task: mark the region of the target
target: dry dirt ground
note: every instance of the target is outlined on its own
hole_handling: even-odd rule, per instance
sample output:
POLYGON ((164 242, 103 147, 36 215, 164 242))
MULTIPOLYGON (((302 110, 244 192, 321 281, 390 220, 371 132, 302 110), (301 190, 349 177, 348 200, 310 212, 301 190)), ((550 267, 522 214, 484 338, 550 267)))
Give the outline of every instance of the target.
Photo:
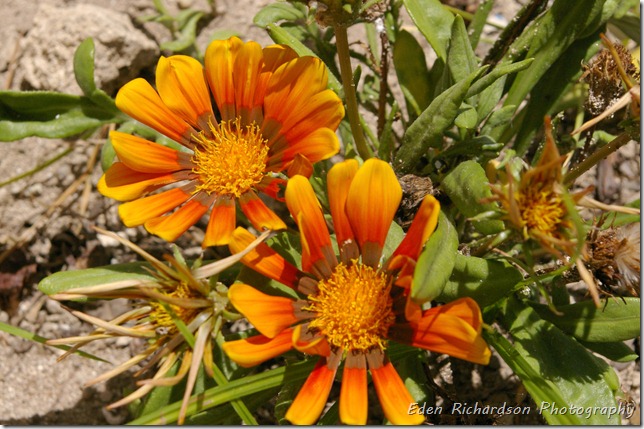
MULTIPOLYGON (((105 136, 98 135, 86 140, 52 140, 33 138, 11 143, 0 143, 0 183, 30 170, 56 154, 68 149, 70 153, 43 171, 0 188, 0 320, 47 338, 65 337, 89 332, 91 327, 78 321, 57 303, 47 299, 36 288, 37 282, 52 272, 123 262, 135 259, 115 242, 96 235, 90 227, 96 225, 122 234, 157 256, 169 250, 166 244, 138 229, 124 229, 117 216, 114 202, 101 197, 94 189, 102 171, 92 160, 105 136)), ((120 86, 137 74, 150 76, 159 55, 157 44, 168 39, 169 33, 159 24, 131 25, 135 18, 154 13, 151 0, 0 0, 0 85, 4 89, 46 89, 80 94, 73 78, 71 63, 74 48, 87 36, 95 37, 98 85, 113 95, 120 86)), ((130 418, 126 410, 106 411, 104 406, 123 396, 123 390, 134 386, 128 373, 106 383, 83 389, 84 383, 130 357, 141 345, 135 342, 121 340, 97 344, 85 350, 112 362, 99 363, 74 356, 56 364, 59 351, 0 332, 0 424, 123 424, 130 418)), ((435 378, 439 385, 462 402, 480 401, 487 404, 533 405, 517 379, 499 358, 493 357, 491 366, 484 368, 460 362, 437 362, 435 378)), ((252 25, 252 16, 270 0, 217 0, 217 15, 201 33, 198 44, 204 50, 213 31, 230 30, 264 44, 271 43, 264 31, 252 25)), ((618 155, 614 186, 623 193, 618 199, 625 201, 639 194, 638 145, 631 145, 618 155)), ((640 392, 639 363, 615 364, 624 390, 639 404, 640 392)), ((83 311, 105 319, 120 314, 128 303, 119 300, 109 303, 82 306, 83 311)), ((201 253, 199 228, 194 228, 178 242, 189 257, 201 253)), ((501 424, 542 423, 538 415, 505 416, 495 422, 501 424)), ((207 10, 206 3, 198 0, 165 1, 169 6, 194 7, 207 10)), ((639 409, 627 423, 639 424, 639 409)), ((511 13, 517 2, 508 0, 506 13, 511 13)), ((492 419, 450 423, 494 423, 492 419)))

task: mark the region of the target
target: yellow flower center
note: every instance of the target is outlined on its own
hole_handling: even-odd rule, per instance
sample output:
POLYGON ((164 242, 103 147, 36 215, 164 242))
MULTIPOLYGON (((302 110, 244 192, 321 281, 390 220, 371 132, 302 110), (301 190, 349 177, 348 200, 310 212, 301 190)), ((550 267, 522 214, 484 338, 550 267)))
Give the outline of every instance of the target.
POLYGON ((518 204, 521 216, 528 230, 535 230, 546 235, 553 236, 557 233, 566 213, 564 205, 560 195, 550 188, 528 187, 518 194, 518 204))
POLYGON ((257 125, 253 124, 242 128, 238 117, 235 121, 223 121, 216 126, 211 124, 210 129, 212 136, 206 135, 203 131, 194 137, 198 144, 195 150, 192 160, 195 165, 193 172, 197 174, 200 182, 197 186, 197 191, 204 191, 209 194, 228 195, 238 197, 260 182, 264 176, 269 149, 257 125))
MULTIPOLYGON (((170 334, 176 332, 176 326, 171 315, 166 308, 169 307, 176 316, 186 324, 189 324, 199 311, 199 308, 188 308, 170 304, 163 304, 160 302, 149 302, 152 309, 149 316, 152 323, 158 328, 167 328, 170 334)), ((185 282, 180 282, 175 290, 169 293, 163 293, 167 296, 173 298, 180 298, 187 299, 199 297, 185 282)))
POLYGON ((318 283, 318 292, 313 296, 308 297, 310 305, 304 309, 317 313, 317 317, 311 321, 309 327, 325 336, 330 345, 346 350, 366 351, 377 346, 384 350, 386 346, 386 333, 396 318, 391 308, 393 301, 390 295, 391 284, 384 273, 379 272, 368 266, 354 262, 350 267, 341 263, 335 269, 330 278, 318 283))

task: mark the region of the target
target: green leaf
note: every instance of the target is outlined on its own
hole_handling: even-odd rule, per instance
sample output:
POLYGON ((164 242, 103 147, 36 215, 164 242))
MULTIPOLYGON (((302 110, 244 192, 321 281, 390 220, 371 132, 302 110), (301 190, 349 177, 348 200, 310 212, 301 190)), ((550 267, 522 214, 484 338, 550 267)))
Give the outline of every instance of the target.
POLYGON ((628 340, 640 336, 640 299, 631 297, 617 299, 611 298, 602 300, 598 309, 592 301, 587 301, 561 306, 556 309, 564 315, 559 316, 551 312, 546 305, 538 304, 533 304, 534 309, 540 317, 552 323, 563 331, 581 340, 588 342, 611 342, 628 340))
POLYGON ((460 81, 435 98, 428 107, 407 129, 403 137, 403 142, 395 157, 394 168, 401 173, 409 173, 415 168, 419 160, 427 151, 431 147, 442 147, 443 132, 451 126, 459 113, 459 109, 471 84, 484 69, 483 68, 474 72, 467 78, 460 81))
POLYGON ((78 84, 85 95, 90 96, 96 89, 94 78, 94 55, 95 49, 93 40, 91 37, 85 39, 76 49, 73 60, 75 77, 78 84))
POLYGON ((276 23, 283 20, 290 21, 295 21, 299 19, 306 20, 306 13, 302 9, 298 7, 300 5, 284 2, 283 2, 269 4, 264 7, 257 13, 253 19, 253 23, 258 26, 263 28, 268 26, 269 24, 276 23))
POLYGON ((436 229, 430 237, 418 259, 414 272, 411 290, 411 297, 414 302, 421 304, 431 300, 440 295, 450 276, 454 267, 456 257, 458 248, 458 236, 454 227, 442 210, 439 215, 438 224, 436 229))
MULTIPOLYGON (((514 63, 497 66, 487 74, 475 82, 469 89, 467 93, 467 98, 480 93, 489 87, 499 79, 510 74, 519 72, 526 69, 532 64, 534 60, 530 58, 514 63)), ((499 101, 496 99, 495 103, 499 101)))
MULTIPOLYGON (((315 53, 285 29, 273 23, 267 26, 266 29, 270 36, 276 43, 285 44, 292 48, 301 56, 309 56, 318 57, 315 53)), ((342 99, 343 93, 342 85, 334 74, 329 70, 327 65, 328 77, 328 87, 338 94, 342 99)))
POLYGON ((403 0, 403 3, 414 23, 425 37, 436 53, 439 58, 445 62, 447 58, 447 48, 451 34, 452 23, 454 19, 454 15, 450 12, 441 4, 439 0, 403 0))
POLYGON ((639 355, 630 347, 623 342, 587 342, 579 340, 580 343, 590 350, 616 362, 629 362, 638 359, 639 355))
MULTIPOLYGON (((109 284, 127 280, 137 281, 152 282, 156 281, 155 277, 148 271, 153 268, 147 263, 143 262, 133 262, 131 263, 118 264, 102 267, 90 268, 82 270, 57 272, 43 279, 38 285, 39 290, 47 295, 51 295, 67 291, 76 288, 109 284)), ((82 302, 86 300, 78 300, 82 302)))
POLYGON ((452 273, 442 292, 436 299, 442 302, 449 302, 464 297, 469 297, 475 300, 482 308, 495 303, 510 293, 513 289, 523 278, 519 271, 505 261, 479 258, 457 254, 455 260, 452 273))
POLYGON ((393 50, 393 60, 399 82, 405 96, 408 110, 413 111, 416 118, 429 104, 431 99, 431 89, 429 85, 429 73, 427 69, 425 57, 423 49, 413 36, 405 30, 401 30, 398 34, 396 40, 393 50))
POLYGON ((495 111, 490 115, 485 124, 481 130, 481 135, 489 135, 496 128, 505 125, 511 121, 518 106, 508 105, 501 108, 495 111))
POLYGON ((447 65, 453 82, 458 82, 467 78, 470 74, 476 70, 478 61, 472 49, 465 26, 463 18, 458 14, 453 21, 451 30, 451 34, 447 59, 447 65))
POLYGON ((457 127, 464 129, 474 129, 477 125, 477 113, 475 109, 471 106, 464 103, 459 110, 458 116, 455 118, 454 123, 457 127))
POLYGON ((498 333, 490 334, 486 332, 485 337, 518 376, 548 423, 558 425, 619 424, 620 417, 617 413, 615 392, 619 387, 619 383, 613 370, 607 363, 593 355, 573 339, 548 322, 539 318, 538 314, 530 307, 514 298, 509 298, 503 310, 503 321, 514 339, 514 346, 498 333), (599 409, 614 409, 615 413, 601 412, 584 412, 589 407, 599 409))
POLYGON ((609 23, 613 25, 623 32, 625 35, 635 41, 641 41, 641 29, 640 25, 641 21, 640 17, 630 14, 628 14, 618 18, 614 17, 609 20, 609 23))
POLYGON ((402 241, 405 235, 405 233, 400 225, 399 226, 396 222, 392 222, 388 231, 387 236, 383 249, 383 257, 385 260, 390 257, 397 248, 402 241))
MULTIPOLYGON (((450 198, 461 213, 466 217, 471 218, 481 213, 491 211, 497 211, 497 206, 493 203, 481 203, 482 199, 490 197, 492 195, 488 184, 488 180, 484 170, 477 162, 470 160, 460 164, 445 177, 441 185, 442 189, 450 198)), ((473 226, 480 232, 487 235, 495 234, 501 232, 504 228, 504 223, 499 220, 478 220, 473 222, 473 226)))
POLYGON ((472 49, 475 49, 478 45, 480 37, 482 33, 483 29, 487 23, 487 20, 490 13, 494 4, 494 0, 483 0, 479 5, 469 26, 468 27, 469 39, 472 49))
POLYGON ((175 52, 179 52, 187 49, 192 46, 196 38, 196 31, 198 22, 204 15, 204 13, 199 11, 191 11, 190 15, 186 20, 185 25, 182 26, 179 36, 176 40, 161 43, 160 48, 163 50, 169 50, 175 52))

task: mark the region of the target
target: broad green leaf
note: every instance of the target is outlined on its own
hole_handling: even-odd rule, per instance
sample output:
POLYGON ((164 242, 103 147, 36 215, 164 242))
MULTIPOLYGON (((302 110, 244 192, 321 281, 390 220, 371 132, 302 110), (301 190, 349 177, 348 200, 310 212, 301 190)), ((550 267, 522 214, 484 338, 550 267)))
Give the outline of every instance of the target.
POLYGON ((465 26, 463 19, 460 15, 456 15, 455 19, 453 20, 447 58, 447 65, 453 82, 458 82, 467 78, 470 74, 476 70, 478 61, 472 49, 465 26))
POLYGON ((583 425, 594 424, 619 424, 620 415, 598 412, 588 413, 571 411, 573 406, 584 410, 588 407, 607 408, 616 407, 615 393, 619 386, 619 382, 612 368, 604 361, 596 357, 582 346, 550 323, 540 318, 532 308, 514 298, 510 298, 504 307, 503 312, 504 325, 508 328, 514 340, 513 346, 499 334, 485 336, 516 374, 520 377, 526 389, 534 400, 541 413, 549 424, 583 425), (555 410, 568 409, 564 414, 555 410))
POLYGON ((629 340, 640 335, 640 299, 631 297, 617 299, 611 298, 602 300, 598 309, 592 301, 587 301, 561 306, 556 309, 564 315, 559 316, 551 312, 546 305, 538 304, 533 305, 534 310, 544 319, 549 321, 563 331, 581 340, 588 342, 609 342, 629 340))
POLYGON ((94 55, 95 49, 93 40, 91 37, 84 40, 77 48, 74 55, 74 72, 76 80, 81 89, 85 95, 90 96, 96 89, 94 78, 94 55))
POLYGON ((585 342, 581 340, 577 340, 583 345, 590 350, 616 362, 629 362, 639 358, 639 354, 637 353, 630 347, 623 342, 585 342))
POLYGON ((187 49, 192 46, 196 38, 196 31, 199 20, 203 17, 204 13, 199 11, 190 11, 190 16, 186 18, 186 22, 182 27, 178 38, 167 42, 161 43, 160 48, 163 50, 169 50, 175 52, 179 52, 187 49))
POLYGON ((14 141, 33 136, 48 138, 65 138, 77 135, 88 130, 93 130, 106 123, 112 121, 104 121, 94 118, 85 116, 80 109, 74 109, 58 115, 56 119, 45 121, 23 121, 19 122, 0 120, 0 141, 14 141))
MULTIPOLYGON (((287 381, 293 383, 302 381, 311 373, 317 359, 312 359, 287 366, 284 366, 232 381, 227 384, 209 389, 199 395, 191 397, 187 411, 187 415, 194 415, 200 412, 237 399, 283 385, 287 381)), ((135 425, 153 424, 157 425, 173 423, 177 421, 182 402, 178 401, 132 421, 128 424, 135 425)))
POLYGON ((400 225, 393 221, 388 231, 387 237, 383 249, 383 258, 386 260, 397 249, 399 245, 402 241, 405 235, 405 233, 400 225))
MULTIPOLYGON (((445 177, 441 186, 444 191, 450 198, 461 213, 468 218, 474 217, 480 213, 497 210, 497 206, 493 203, 481 203, 482 199, 490 197, 492 195, 488 184, 488 180, 484 170, 477 162, 470 160, 460 164, 445 177)), ((504 229, 504 223, 499 220, 478 220, 473 222, 473 226, 480 232, 487 235, 494 234, 500 232, 504 229)))
POLYGON ((447 48, 451 34, 452 23, 454 19, 454 15, 450 12, 441 4, 439 0, 403 0, 403 3, 413 21, 432 47, 440 59, 445 62, 447 58, 447 48))
POLYGON ((119 282, 129 280, 135 281, 150 282, 156 281, 155 277, 148 271, 152 268, 148 263, 142 262, 131 262, 133 263, 116 264, 103 267, 90 268, 82 270, 57 272, 40 281, 38 285, 39 290, 47 295, 51 295, 67 291, 76 288, 94 286, 119 282))
POLYGON ((428 107, 407 129, 403 137, 403 142, 395 157, 394 168, 401 173, 408 173, 414 170, 419 160, 427 151, 431 147, 441 147, 443 138, 443 132, 451 126, 459 113, 459 109, 471 84, 485 69, 481 68, 473 73, 467 78, 460 81, 434 99, 428 107))
POLYGON ((0 91, 0 119, 7 120, 27 120, 44 121, 54 119, 60 114, 80 107, 81 103, 81 96, 45 91, 0 91))
POLYGON ((454 226, 441 210, 439 215, 438 224, 436 229, 430 237, 426 244, 424 249, 419 257, 415 267, 411 290, 411 297, 414 302, 421 304, 434 299, 440 295, 451 274, 454 267, 456 256, 458 252, 458 236, 454 226))
MULTIPOLYGON (((271 22, 266 28, 269 35, 276 43, 285 44, 292 48, 301 56, 311 56, 318 57, 315 53, 285 29, 271 22)), ((327 67, 328 75, 328 86, 342 98, 344 93, 341 84, 334 74, 327 67)))
POLYGON ((496 128, 500 126, 504 126, 511 121, 518 106, 508 105, 501 108, 495 111, 489 116, 481 130, 481 135, 488 135, 496 128))
POLYGON ((474 129, 477 125, 477 113, 475 109, 471 106, 464 103, 459 110, 458 116, 455 118, 454 123, 457 127, 464 129, 474 129))
POLYGON ((294 21, 299 19, 306 20, 306 12, 301 9, 298 4, 283 2, 269 4, 264 7, 257 13, 253 19, 254 24, 260 27, 265 27, 272 23, 276 23, 283 20, 290 21, 294 21))
POLYGON ((436 300, 443 302, 450 302, 459 298, 469 297, 475 300, 482 308, 495 303, 510 293, 513 289, 523 278, 520 272, 514 267, 502 260, 495 260, 457 254, 451 276, 436 300))
POLYGON ((609 23, 613 25, 623 32, 623 34, 635 41, 641 41, 641 29, 640 25, 641 21, 640 17, 631 14, 627 14, 623 16, 618 18, 614 17, 609 20, 609 23))
MULTIPOLYGON (((431 99, 431 89, 429 85, 429 73, 426 65, 424 52, 422 48, 413 36, 405 30, 401 30, 398 34, 393 50, 393 59, 398 79, 406 99, 408 110, 412 110, 414 113, 413 117, 416 117, 428 106, 431 99)), ((409 116, 412 117, 411 111, 409 116)))

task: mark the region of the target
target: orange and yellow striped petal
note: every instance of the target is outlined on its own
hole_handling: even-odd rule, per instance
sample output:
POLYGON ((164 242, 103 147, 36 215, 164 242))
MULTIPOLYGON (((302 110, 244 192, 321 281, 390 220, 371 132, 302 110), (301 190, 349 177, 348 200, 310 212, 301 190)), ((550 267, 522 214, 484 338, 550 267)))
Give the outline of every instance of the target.
POLYGON ((298 394, 286 413, 285 418, 292 423, 298 425, 310 425, 314 424, 321 414, 327 401, 333 382, 337 368, 332 369, 327 366, 326 359, 322 358, 317 364, 309 376, 298 394))
POLYGON ((314 130, 309 134, 291 144, 283 150, 276 152, 270 156, 267 162, 267 170, 272 171, 281 171, 299 155, 304 157, 313 163, 330 158, 339 152, 339 142, 335 133, 330 128, 319 128, 314 130))
POLYGON ((406 235, 398 247, 394 252, 392 256, 403 255, 407 256, 416 261, 424 245, 434 231, 436 227, 440 210, 440 203, 432 196, 428 194, 423 200, 418 210, 406 235))
POLYGON ((189 228, 198 222, 201 217, 208 211, 208 204, 204 204, 197 199, 192 199, 186 203, 170 215, 158 217, 147 221, 144 225, 147 231, 160 237, 169 242, 173 242, 189 228))
POLYGON ((163 134, 172 139, 185 145, 189 145, 191 135, 196 134, 195 130, 187 123, 170 110, 163 102, 159 95, 149 83, 140 77, 129 82, 120 89, 115 100, 117 107, 126 114, 163 134))
POLYGON ((356 174, 351 184, 347 198, 346 209, 348 218, 361 250, 363 263, 374 267, 378 264, 388 232, 402 197, 402 189, 391 166, 387 162, 372 158, 365 162, 356 174))
POLYGON ((190 169, 190 154, 181 152, 136 136, 116 131, 110 132, 110 139, 120 161, 130 168, 137 171, 145 173, 164 173, 176 171, 187 168, 190 169))
POLYGON ((235 103, 237 116, 241 118, 242 126, 249 125, 254 121, 260 124, 262 117, 261 105, 262 99, 258 100, 255 97, 260 73, 263 67, 263 54, 261 46, 255 42, 251 41, 244 44, 238 53, 233 66, 233 73, 235 96, 235 103))
POLYGON ((205 80, 203 66, 196 59, 183 55, 175 55, 168 58, 160 57, 156 71, 156 86, 159 94, 165 105, 178 116, 193 126, 200 129, 207 129, 209 118, 213 117, 212 107, 210 99, 210 93, 205 80))
POLYGON ((299 351, 311 355, 317 355, 327 357, 330 355, 330 347, 325 337, 321 336, 318 336, 310 338, 306 338, 309 334, 303 334, 303 325, 301 324, 295 327, 293 331, 293 336, 292 336, 294 348, 299 351))
POLYGON ((229 288, 228 297, 237 310, 245 316, 255 327, 261 334, 269 338, 273 338, 285 329, 289 327, 298 321, 294 314, 293 299, 289 298, 269 295, 263 293, 252 287, 242 283, 236 283, 229 288))
POLYGON ((229 196, 218 196, 215 200, 210 216, 203 243, 202 244, 203 247, 215 246, 228 244, 236 225, 236 213, 235 200, 229 196))
MULTIPOLYGON (((242 258, 242 263, 251 268, 259 273, 290 287, 295 289, 302 274, 299 270, 266 244, 261 243, 242 258)), ((244 250, 257 238, 252 234, 242 227, 237 227, 234 232, 229 243, 230 252, 234 254, 239 253, 244 250)))
POLYGON ((425 419, 422 413, 409 413, 411 404, 415 402, 392 364, 389 362, 379 368, 370 368, 373 383, 385 416, 390 423, 394 425, 418 425, 424 422, 425 419))
POLYGON ((206 50, 204 59, 206 72, 206 77, 211 90, 220 113, 222 121, 228 121, 236 119, 235 102, 235 91, 233 73, 235 61, 239 51, 243 45, 242 41, 236 37, 232 37, 226 40, 216 40, 211 43, 206 50))
POLYGON ((350 186, 359 168, 358 162, 354 159, 350 159, 336 164, 329 170, 327 177, 327 189, 329 204, 338 246, 341 247, 348 240, 354 240, 354 234, 348 219, 346 212, 346 203, 350 186))
POLYGON ((133 170, 121 162, 116 162, 111 166, 99 180, 97 187, 98 191, 103 195, 119 201, 127 201, 135 199, 146 193, 159 188, 164 185, 184 179, 179 175, 171 173, 144 173, 133 170))
POLYGON ((286 203, 291 214, 300 228, 302 239, 302 267, 304 271, 310 272, 311 266, 317 263, 326 261, 332 269, 337 263, 332 247, 329 233, 318 201, 308 179, 303 176, 296 175, 288 181, 285 194, 286 203))
MULTIPOLYGON (((307 157, 300 153, 296 153, 292 161, 288 167, 287 172, 287 177, 292 177, 296 175, 300 175, 309 178, 313 175, 314 169, 312 162, 307 157)), ((284 168, 281 166, 277 168, 277 171, 280 171, 284 168)))
POLYGON ((267 229, 275 231, 285 229, 287 228, 285 223, 270 209, 266 205, 258 196, 254 191, 248 191, 240 196, 239 201, 241 210, 251 222, 254 228, 260 231, 267 229))
POLYGON ((368 411, 367 379, 367 371, 366 367, 352 367, 348 359, 344 366, 339 402, 339 414, 340 420, 343 424, 354 425, 364 425, 367 423, 368 411))
POLYGON ((261 335, 239 340, 225 342, 222 347, 225 353, 235 362, 239 365, 246 368, 257 365, 265 361, 278 356, 288 351, 292 348, 292 343, 291 339, 292 333, 292 329, 286 329, 272 339, 261 335))
POLYGON ((118 209, 119 214, 124 224, 128 227, 133 227, 141 225, 151 219, 156 218, 171 211, 185 202, 190 198, 191 194, 182 188, 174 188, 169 190, 153 195, 131 201, 120 205, 118 209))

